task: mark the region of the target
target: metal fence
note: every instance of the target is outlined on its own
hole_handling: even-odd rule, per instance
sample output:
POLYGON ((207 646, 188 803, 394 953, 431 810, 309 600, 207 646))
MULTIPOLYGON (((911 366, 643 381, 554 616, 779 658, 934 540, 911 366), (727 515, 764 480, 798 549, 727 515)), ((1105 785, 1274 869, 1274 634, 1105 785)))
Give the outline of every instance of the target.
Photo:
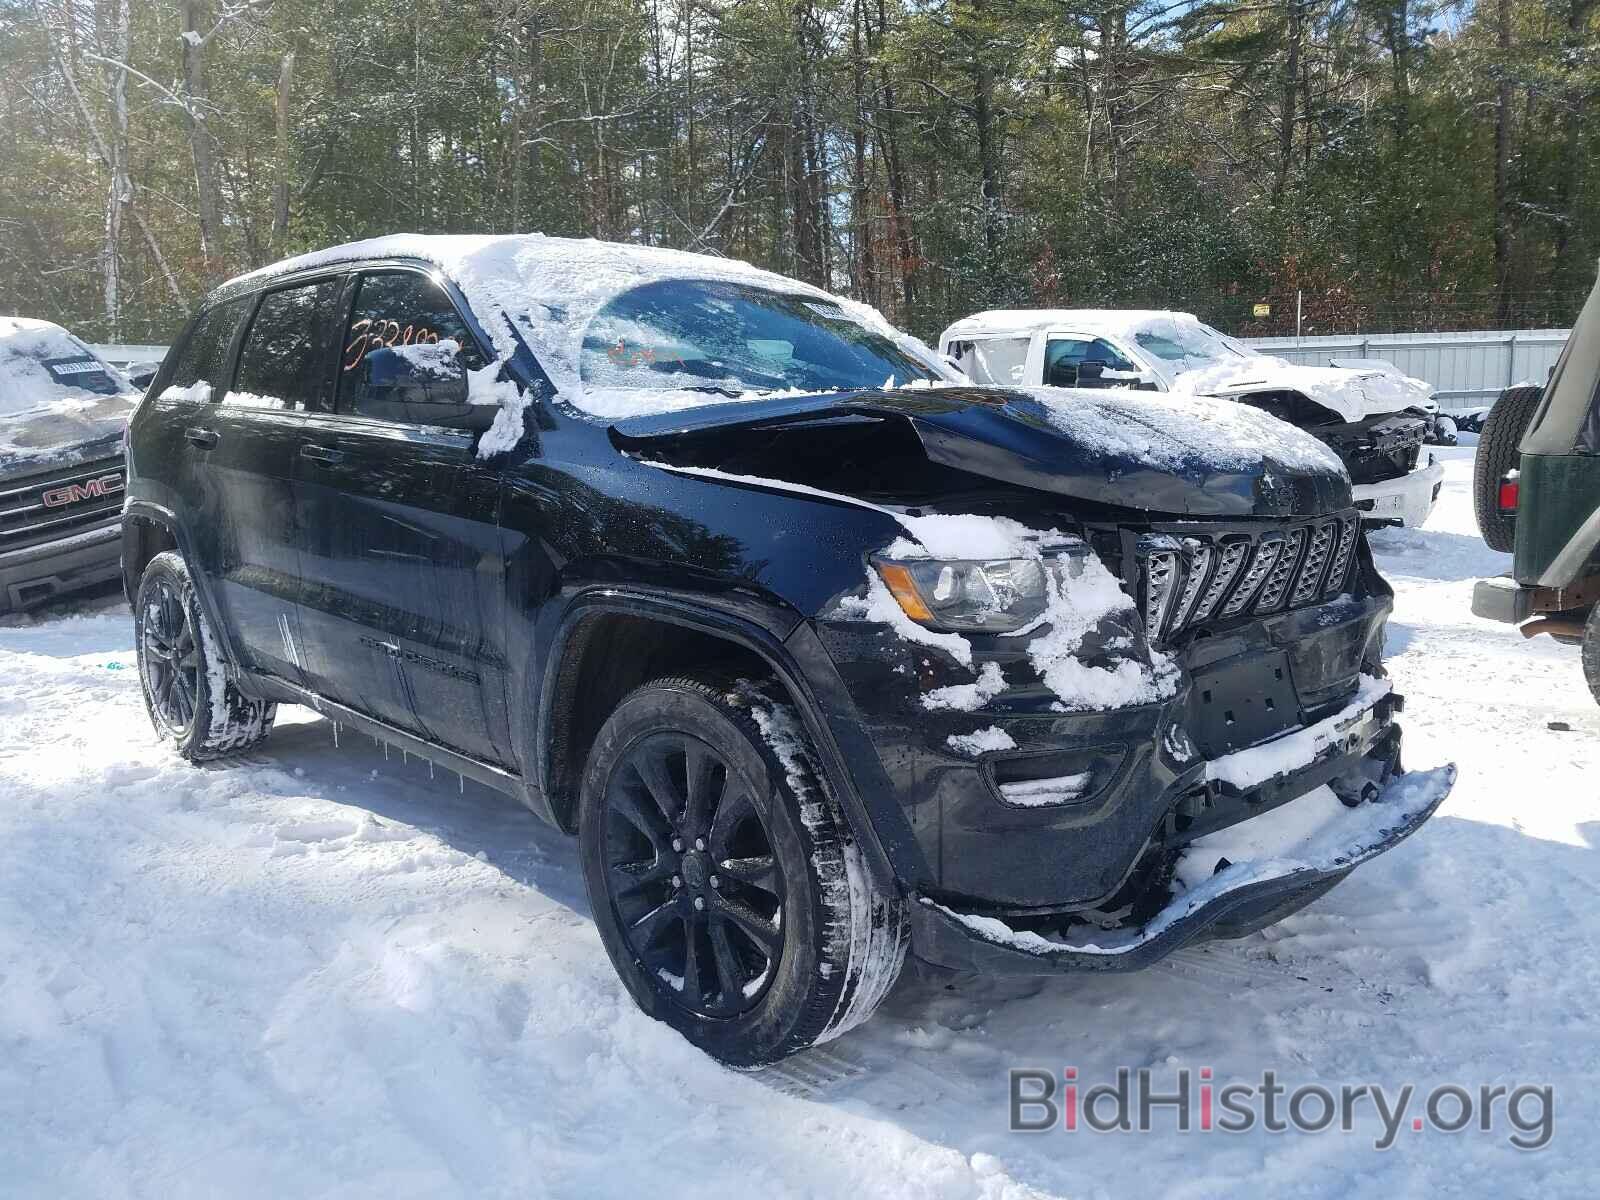
POLYGON ((1327 366, 1332 359, 1373 358, 1389 361, 1406 374, 1433 384, 1442 409, 1457 411, 1490 404, 1503 388, 1525 382, 1544 383, 1570 333, 1563 328, 1501 332, 1386 334, 1243 339, 1249 346, 1298 364, 1327 366))
POLYGON ((124 367, 135 364, 152 362, 159 363, 164 357, 169 347, 162 345, 111 344, 89 344, 89 349, 106 361, 117 367, 124 367))

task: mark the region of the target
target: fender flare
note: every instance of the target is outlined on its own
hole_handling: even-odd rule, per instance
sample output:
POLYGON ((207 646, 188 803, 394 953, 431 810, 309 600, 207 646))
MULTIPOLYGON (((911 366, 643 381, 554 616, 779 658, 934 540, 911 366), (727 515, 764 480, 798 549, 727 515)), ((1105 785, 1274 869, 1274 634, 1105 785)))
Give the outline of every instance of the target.
POLYGON ((552 819, 555 815, 550 781, 556 717, 556 692, 561 666, 574 633, 586 619, 605 612, 657 620, 727 640, 759 656, 769 667, 798 710, 833 792, 843 805, 853 833, 879 886, 898 889, 899 883, 863 797, 839 747, 812 686, 783 639, 754 620, 693 603, 608 585, 577 594, 564 612, 545 658, 541 682, 534 764, 538 790, 552 819))
POLYGON ((243 673, 237 668, 240 662, 231 627, 222 619, 212 591, 210 579, 197 569, 192 551, 193 543, 183 523, 173 510, 148 500, 129 500, 124 507, 122 518, 122 545, 124 588, 131 608, 136 598, 133 581, 128 578, 126 565, 133 535, 132 525, 135 520, 147 522, 163 529, 176 545, 178 551, 189 565, 196 596, 212 629, 221 645, 227 668, 235 683, 245 690, 243 673))

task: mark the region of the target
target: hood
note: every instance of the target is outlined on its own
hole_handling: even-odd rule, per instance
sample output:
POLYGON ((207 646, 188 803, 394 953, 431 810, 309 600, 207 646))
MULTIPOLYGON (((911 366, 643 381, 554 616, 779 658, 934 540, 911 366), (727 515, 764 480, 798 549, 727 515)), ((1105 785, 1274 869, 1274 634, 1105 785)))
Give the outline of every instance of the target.
POLYGON ((752 450, 784 444, 771 435, 813 424, 819 433, 842 422, 884 422, 910 426, 928 461, 1013 485, 1098 504, 1185 518, 1301 517, 1342 509, 1351 503, 1348 479, 1340 460, 1321 441, 1255 408, 1201 397, 1117 391, 1038 388, 1021 391, 944 386, 747 400, 622 420, 610 427, 618 448, 638 456, 712 468, 737 457, 747 472, 795 480, 792 451, 776 450, 749 472, 752 450))
POLYGON ((25 411, 0 416, 0 474, 67 465, 116 453, 123 431, 139 397, 127 394, 105 396, 85 394, 78 397, 57 400, 25 411))
POLYGON ((1288 391, 1297 393, 1348 423, 1415 408, 1425 409, 1433 394, 1428 383, 1402 374, 1397 369, 1323 367, 1303 366, 1268 355, 1251 355, 1238 360, 1179 374, 1173 381, 1174 392, 1231 399, 1265 391, 1288 391))

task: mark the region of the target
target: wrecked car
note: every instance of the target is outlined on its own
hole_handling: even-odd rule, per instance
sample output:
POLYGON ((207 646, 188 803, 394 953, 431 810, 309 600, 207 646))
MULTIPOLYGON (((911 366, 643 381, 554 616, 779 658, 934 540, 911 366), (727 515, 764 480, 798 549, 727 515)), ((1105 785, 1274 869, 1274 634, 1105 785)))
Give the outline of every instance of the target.
POLYGON ((1258 352, 1182 312, 1124 310, 999 310, 976 314, 952 324, 941 336, 940 351, 975 381, 992 384, 1078 388, 1125 388, 1228 399, 1258 408, 1306 430, 1333 449, 1351 475, 1355 503, 1368 523, 1420 527, 1431 511, 1443 484, 1443 467, 1423 446, 1430 441, 1453 445, 1454 429, 1447 429, 1429 386, 1381 360, 1336 360, 1328 367, 1303 366, 1258 352))
POLYGON ((1544 634, 1580 650, 1584 678, 1596 701, 1600 703, 1600 287, 1598 283, 1586 302, 1546 386, 1522 385, 1505 390, 1486 418, 1475 464, 1474 492, 1480 530, 1492 549, 1513 552, 1511 573, 1475 583, 1471 609, 1476 616, 1515 625, 1530 639, 1544 634))
POLYGON ((131 382, 60 325, 26 318, 0 317, 0 612, 25 610, 59 596, 118 579, 123 476, 121 437, 138 396, 131 382))
POLYGON ((576 840, 593 916, 609 956, 637 1005, 726 1063, 759 1065, 837 1035, 869 1017, 910 957, 930 970, 1039 973, 1135 969, 1197 939, 1244 934, 1305 904, 1421 826, 1450 789, 1454 768, 1402 774, 1397 696, 1379 658, 1392 593, 1375 570, 1343 467, 1324 444, 1260 410, 1189 396, 973 388, 871 310, 796 281, 719 258, 558 238, 396 236, 302 256, 222 285, 180 335, 131 426, 123 560, 145 699, 155 729, 192 761, 238 754, 268 736, 277 704, 297 703, 514 796, 576 840))

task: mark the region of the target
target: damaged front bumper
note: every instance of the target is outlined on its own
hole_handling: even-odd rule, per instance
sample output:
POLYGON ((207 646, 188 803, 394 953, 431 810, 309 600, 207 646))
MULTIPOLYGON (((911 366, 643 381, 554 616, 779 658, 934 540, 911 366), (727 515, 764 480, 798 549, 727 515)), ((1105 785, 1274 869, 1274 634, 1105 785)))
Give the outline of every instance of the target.
POLYGON ((999 918, 962 913, 922 896, 911 908, 912 942, 915 956, 939 967, 975 973, 1040 975, 1089 971, 1126 971, 1140 969, 1197 940, 1241 936, 1281 918, 1324 893, 1357 866, 1389 850, 1422 826, 1448 795, 1457 776, 1453 765, 1392 778, 1376 798, 1347 810, 1291 851, 1255 860, 1228 863, 1197 888, 1178 892, 1156 915, 1136 928, 1090 933, 1075 940, 1014 928, 999 918))
POLYGON ((1358 484, 1352 487, 1352 496, 1365 521, 1374 524, 1398 523, 1408 528, 1419 528, 1431 513, 1442 487, 1444 468, 1442 463, 1432 454, 1426 456, 1427 462, 1399 478, 1376 483, 1358 484))

